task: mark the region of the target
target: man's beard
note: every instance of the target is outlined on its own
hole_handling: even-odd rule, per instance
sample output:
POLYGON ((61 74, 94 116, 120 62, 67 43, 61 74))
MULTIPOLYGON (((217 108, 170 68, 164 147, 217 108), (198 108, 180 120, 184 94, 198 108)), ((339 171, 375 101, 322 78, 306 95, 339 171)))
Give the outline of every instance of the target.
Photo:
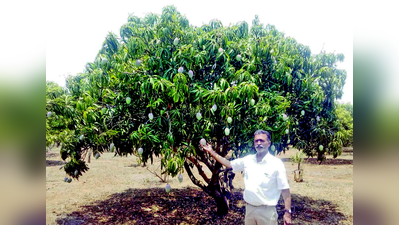
POLYGON ((256 148, 257 152, 262 152, 267 151, 267 148, 265 146, 261 145, 257 145, 256 148))

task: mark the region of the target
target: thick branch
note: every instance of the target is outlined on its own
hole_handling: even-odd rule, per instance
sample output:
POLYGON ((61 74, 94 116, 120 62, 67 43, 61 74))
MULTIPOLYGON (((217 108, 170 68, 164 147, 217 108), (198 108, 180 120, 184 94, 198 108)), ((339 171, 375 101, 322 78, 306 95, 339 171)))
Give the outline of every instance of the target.
POLYGON ((204 186, 202 182, 197 179, 196 179, 191 170, 189 165, 188 164, 186 160, 184 163, 185 170, 187 171, 189 177, 193 183, 199 187, 204 191, 210 195, 211 195, 210 189, 209 191, 208 188, 204 186))
POLYGON ((202 176, 205 181, 205 182, 209 184, 209 179, 205 173, 202 169, 202 167, 195 158, 194 158, 190 156, 191 157, 187 157, 187 159, 188 159, 196 166, 198 170, 200 175, 202 176))
POLYGON ((232 171, 232 168, 227 168, 224 172, 224 180, 226 184, 226 186, 229 186, 230 187, 230 191, 235 188, 234 187, 232 184, 232 180, 234 179, 235 175, 232 171))
MULTIPOLYGON (((228 146, 228 142, 226 138, 223 138, 222 142, 221 144, 218 140, 217 146, 217 150, 216 148, 217 153, 223 157, 227 155, 228 146), (220 147, 222 144, 222 150, 220 153, 220 147)), ((218 162, 216 162, 214 169, 212 172, 211 185, 217 184, 216 183, 216 182, 219 178, 219 174, 221 170, 222 166, 222 164, 218 162)))
POLYGON ((211 172, 214 168, 210 161, 208 156, 205 156, 205 155, 204 151, 202 151, 198 149, 197 152, 197 156, 201 157, 200 158, 200 161, 204 162, 204 163, 208 168, 211 172))
POLYGON ((228 141, 226 136, 223 140, 222 147, 223 145, 222 149, 221 156, 225 157, 227 155, 229 148, 230 143, 228 141))

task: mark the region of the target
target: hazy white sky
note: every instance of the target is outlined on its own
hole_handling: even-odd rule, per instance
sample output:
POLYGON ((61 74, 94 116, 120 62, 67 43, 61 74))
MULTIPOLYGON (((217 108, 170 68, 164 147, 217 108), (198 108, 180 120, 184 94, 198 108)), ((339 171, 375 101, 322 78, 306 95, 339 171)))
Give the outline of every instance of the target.
POLYGON ((215 18, 221 20, 224 26, 242 21, 246 21, 250 26, 256 14, 259 15, 260 20, 264 25, 269 24, 275 25, 277 29, 294 38, 299 42, 310 47, 313 53, 318 53, 324 48, 327 52, 344 53, 345 61, 337 66, 347 71, 347 77, 344 89, 344 95, 341 101, 353 103, 353 48, 352 7, 345 1, 293 1, 210 1, 206 0, 198 1, 133 1, 128 1, 49 1, 47 7, 46 32, 46 80, 52 80, 63 86, 65 85, 64 77, 69 74, 75 75, 77 73, 83 72, 85 64, 94 60, 108 32, 113 32, 119 36, 119 28, 127 22, 128 14, 133 13, 140 18, 151 12, 161 14, 163 6, 170 5, 175 5, 178 11, 187 17, 191 25, 200 26, 215 18))

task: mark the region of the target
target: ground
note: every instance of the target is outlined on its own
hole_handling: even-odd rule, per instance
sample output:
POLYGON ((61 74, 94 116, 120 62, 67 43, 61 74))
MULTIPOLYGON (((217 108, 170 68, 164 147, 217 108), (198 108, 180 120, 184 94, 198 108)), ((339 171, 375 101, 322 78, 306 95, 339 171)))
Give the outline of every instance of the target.
MULTIPOLYGON (((114 153, 104 153, 98 160, 92 158, 89 171, 82 177, 69 183, 64 182, 65 172, 58 168, 64 164, 59 155, 59 149, 55 148, 46 153, 46 218, 47 224, 244 224, 245 206, 242 195, 244 186, 242 173, 237 173, 233 183, 235 188, 230 204, 229 214, 221 219, 216 213, 216 205, 213 200, 191 182, 186 173, 182 173, 184 178, 181 184, 176 177, 169 177, 168 182, 172 188, 168 195, 165 191, 165 183, 160 182, 160 179, 138 164, 135 156, 121 157, 114 157, 114 153)), ((277 156, 282 159, 286 167, 292 198, 293 224, 353 224, 353 152, 345 152, 335 159, 327 155, 327 161, 320 165, 312 158, 306 160, 302 167, 304 171, 304 182, 295 183, 293 171, 297 169, 297 165, 290 162, 290 157, 298 151, 295 149, 291 149, 277 156)), ((159 174, 160 159, 155 159, 153 165, 148 165, 148 169, 159 174)), ((282 224, 282 219, 284 203, 282 197, 277 207, 279 215, 279 224, 282 224)), ((206 171, 209 175, 211 171, 206 171)))

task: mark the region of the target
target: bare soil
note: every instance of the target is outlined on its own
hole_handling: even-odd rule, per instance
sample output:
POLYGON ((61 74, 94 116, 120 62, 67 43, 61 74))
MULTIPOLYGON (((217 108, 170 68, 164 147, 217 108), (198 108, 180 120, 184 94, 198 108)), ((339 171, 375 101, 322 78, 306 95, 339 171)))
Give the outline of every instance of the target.
MULTIPOLYGON (((177 177, 169 177, 167 181, 172 187, 170 194, 166 193, 164 188, 167 183, 162 183, 158 177, 151 173, 147 169, 160 174, 160 159, 155 158, 153 165, 149 164, 145 168, 138 164, 136 156, 120 157, 114 157, 114 153, 104 153, 98 160, 92 158, 89 171, 82 177, 69 183, 64 182, 65 172, 59 168, 64 164, 59 155, 59 149, 55 148, 46 153, 46 216, 47 224, 244 224, 245 206, 242 195, 244 187, 243 177, 242 173, 237 173, 233 182, 235 188, 230 203, 229 214, 220 218, 216 213, 216 206, 213 199, 192 183, 185 172, 183 175, 183 182, 179 182, 177 177)), ((353 152, 346 152, 334 159, 327 155, 327 160, 320 165, 315 159, 308 158, 302 166, 304 170, 304 182, 295 183, 293 171, 298 168, 296 164, 291 163, 290 157, 298 151, 295 149, 291 149, 277 156, 283 160, 286 167, 292 196, 293 224, 353 224, 353 152)), ((282 224, 284 203, 281 197, 277 208, 279 215, 279 224, 282 224)), ((211 174, 204 165, 205 173, 211 174)), ((201 177, 193 170, 197 178, 201 177)))

